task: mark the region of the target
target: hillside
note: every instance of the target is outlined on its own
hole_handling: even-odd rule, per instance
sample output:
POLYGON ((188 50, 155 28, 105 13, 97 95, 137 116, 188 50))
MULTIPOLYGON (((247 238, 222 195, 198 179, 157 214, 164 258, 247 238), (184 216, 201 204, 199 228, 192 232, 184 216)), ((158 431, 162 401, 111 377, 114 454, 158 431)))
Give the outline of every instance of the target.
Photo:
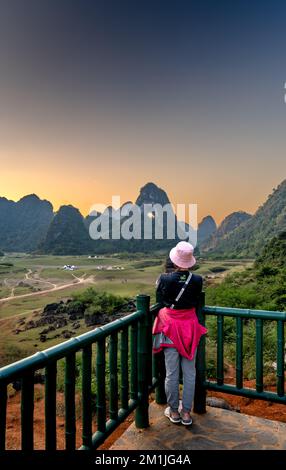
POLYGON ((34 251, 45 236, 53 216, 53 207, 51 203, 45 200, 42 200, 37 196, 33 194, 24 197, 17 202, 12 201, 5 198, 0 198, 0 248, 5 251, 26 252, 34 251))
POLYGON ((200 245, 205 242, 216 232, 217 228, 216 222, 215 221, 212 216, 208 215, 209 216, 204 217, 200 223, 198 225, 198 242, 200 245))
MULTIPOLYGON (((94 217, 89 216, 84 219, 77 208, 60 210, 55 216, 51 203, 33 194, 24 197, 17 202, 0 197, 0 250, 9 252, 32 252, 66 254, 82 254, 91 252, 106 253, 112 253, 120 251, 143 252, 161 250, 167 251, 180 238, 168 239, 166 213, 161 227, 162 235, 155 240, 154 233, 147 239, 91 240, 89 233, 89 229, 94 217)), ((259 255, 268 241, 276 235, 286 230, 286 179, 274 190, 267 200, 256 212, 253 216, 243 211, 234 212, 226 217, 217 229, 213 218, 209 215, 201 221, 198 228, 198 240, 200 252, 211 256, 228 257, 253 258, 259 255)), ((170 201, 165 191, 153 183, 149 182, 141 188, 136 202, 142 209, 144 204, 159 204, 163 206, 170 201)), ((111 232, 111 223, 114 212, 110 211, 108 232, 111 232)), ((120 227, 127 221, 128 217, 120 217, 120 227)), ((131 238, 134 231, 134 227, 131 221, 130 226, 131 238)), ((143 226, 143 209, 141 215, 141 229, 143 226)), ((175 218, 175 223, 179 225, 179 221, 175 218)), ((183 222, 182 227, 187 226, 183 222)))
POLYGON ((286 232, 282 232, 277 236, 270 240, 265 246, 261 254, 256 261, 255 266, 262 269, 267 270, 268 267, 273 270, 277 269, 282 269, 286 267, 286 232))
POLYGON ((166 204, 170 203, 170 201, 165 191, 160 188, 155 184, 151 182, 150 182, 146 184, 140 189, 140 193, 135 203, 136 205, 141 206, 145 204, 160 204, 163 206, 166 204))
POLYGON ((269 196, 265 203, 260 207, 252 217, 247 220, 240 226, 223 238, 218 240, 215 246, 209 249, 206 247, 207 252, 222 256, 255 257, 261 254, 266 243, 274 237, 286 230, 286 180, 284 180, 269 196))
MULTIPOLYGON (((98 253, 111 253, 123 251, 134 252, 153 252, 159 250, 168 250, 181 238, 177 237, 174 239, 168 238, 167 221, 167 215, 163 213, 162 223, 157 223, 157 227, 158 231, 155 239, 155 220, 151 215, 149 220, 150 224, 147 230, 144 221, 144 205, 158 204, 163 207, 170 202, 166 192, 153 183, 149 182, 140 189, 139 195, 136 200, 136 205, 129 201, 122 205, 121 209, 128 204, 131 211, 129 216, 119 216, 118 211, 112 211, 112 208, 107 208, 104 214, 109 222, 109 229, 106 234, 109 235, 109 239, 93 241, 94 250, 98 253), (125 234, 129 229, 131 234, 135 233, 134 228, 139 231, 134 238, 111 239, 111 230, 113 217, 117 222, 119 217, 121 230, 125 227, 129 227, 125 234), (138 205, 140 207, 141 215, 141 231, 139 225, 135 227, 132 221, 129 224, 128 219, 132 219, 132 205, 135 213, 138 205)), ((96 217, 89 216, 84 220, 88 230, 92 229, 91 225, 96 217)), ((185 223, 180 224, 173 212, 174 218, 174 228, 180 227, 189 228, 185 223)))
POLYGON ((221 223, 217 230, 213 232, 211 236, 202 241, 201 248, 204 250, 216 249, 220 244, 223 240, 227 239, 230 234, 239 227, 247 221, 253 216, 247 213, 242 211, 237 211, 239 212, 234 212, 228 215, 221 223))
POLYGON ((265 310, 281 310, 285 311, 286 305, 286 231, 280 233, 280 235, 271 239, 264 247, 260 255, 255 261, 254 265, 242 271, 229 275, 218 285, 209 287, 207 291, 207 303, 214 305, 219 305, 231 307, 260 309, 265 310))
POLYGON ((77 209, 70 205, 68 206, 61 206, 59 210, 54 217, 50 225, 45 238, 43 242, 40 246, 39 251, 44 254, 58 254, 62 255, 83 254, 93 251, 93 245, 86 228, 83 218, 78 209, 77 209))

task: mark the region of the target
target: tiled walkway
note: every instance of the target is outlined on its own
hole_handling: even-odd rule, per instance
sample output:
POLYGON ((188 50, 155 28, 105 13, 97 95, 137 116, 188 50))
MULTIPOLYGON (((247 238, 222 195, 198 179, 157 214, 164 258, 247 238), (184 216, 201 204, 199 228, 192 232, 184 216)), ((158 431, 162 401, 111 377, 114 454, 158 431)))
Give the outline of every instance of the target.
POLYGON ((193 415, 193 425, 189 428, 182 425, 172 424, 163 414, 165 407, 152 402, 150 406, 150 428, 142 430, 138 430, 133 423, 113 445, 110 449, 117 450, 194 450, 198 449, 209 450, 233 450, 261 449, 286 450, 286 424, 217 408, 208 407, 205 415, 193 415))

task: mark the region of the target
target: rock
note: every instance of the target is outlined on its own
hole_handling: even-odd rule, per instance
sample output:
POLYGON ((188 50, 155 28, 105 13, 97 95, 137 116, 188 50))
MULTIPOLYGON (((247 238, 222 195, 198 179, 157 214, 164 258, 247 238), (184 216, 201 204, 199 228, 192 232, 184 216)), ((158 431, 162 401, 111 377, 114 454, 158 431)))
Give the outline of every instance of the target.
POLYGON ((52 324, 59 320, 57 316, 55 315, 50 315, 45 318, 47 319, 43 319, 43 324, 52 324))
POLYGON ((214 397, 207 397, 206 400, 206 404, 209 406, 213 407, 220 408, 232 411, 239 411, 239 407, 234 407, 228 403, 225 399, 214 397))
POLYGON ((40 335, 46 335, 49 331, 49 329, 47 328, 43 330, 40 332, 40 335))
POLYGON ((84 316, 85 306, 82 302, 78 301, 73 301, 68 303, 65 310, 66 312, 69 316, 71 320, 75 320, 79 318, 83 318, 84 316))
POLYGON ((47 340, 46 335, 42 334, 41 334, 39 339, 40 339, 41 342, 45 342, 47 340))
POLYGON ((36 324, 34 320, 29 320, 31 321, 28 321, 25 327, 25 331, 26 330, 32 329, 36 327, 36 324))
POLYGON ((41 318, 40 319, 35 321, 35 327, 38 327, 46 325, 52 322, 50 322, 50 317, 43 317, 41 318))
POLYGON ((50 331, 54 331, 55 329, 56 328, 52 325, 49 326, 49 327, 41 331, 40 334, 44 334, 44 335, 50 332, 50 331))
POLYGON ((68 330, 64 330, 62 333, 62 336, 66 339, 67 339, 71 338, 74 334, 75 333, 68 330))
POLYGON ((57 321, 55 325, 55 328, 60 328, 67 325, 67 320, 64 318, 59 318, 61 319, 57 319, 57 321))
POLYGON ((74 323, 72 324, 72 328, 76 329, 80 328, 80 323, 76 322, 78 323, 74 323))
POLYGON ((111 315, 109 315, 102 313, 94 313, 94 314, 86 312, 84 316, 85 324, 88 326, 99 325, 103 325, 112 321, 111 315))
POLYGON ((52 304, 48 304, 44 307, 43 314, 44 315, 48 315, 55 314, 57 310, 61 305, 61 303, 50 303, 52 304))

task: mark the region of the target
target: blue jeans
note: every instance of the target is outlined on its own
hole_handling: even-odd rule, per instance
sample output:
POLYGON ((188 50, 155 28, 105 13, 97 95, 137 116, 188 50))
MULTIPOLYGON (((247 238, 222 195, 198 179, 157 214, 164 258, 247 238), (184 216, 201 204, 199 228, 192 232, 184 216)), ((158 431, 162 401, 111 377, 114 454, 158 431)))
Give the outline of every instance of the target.
POLYGON ((196 369, 195 366, 196 352, 192 361, 180 355, 176 349, 172 347, 165 347, 164 350, 166 371, 165 386, 165 390, 168 404, 172 411, 177 411, 179 406, 179 385, 180 363, 181 363, 183 375, 183 393, 182 402, 183 410, 189 412, 191 411, 193 403, 195 388, 196 369))

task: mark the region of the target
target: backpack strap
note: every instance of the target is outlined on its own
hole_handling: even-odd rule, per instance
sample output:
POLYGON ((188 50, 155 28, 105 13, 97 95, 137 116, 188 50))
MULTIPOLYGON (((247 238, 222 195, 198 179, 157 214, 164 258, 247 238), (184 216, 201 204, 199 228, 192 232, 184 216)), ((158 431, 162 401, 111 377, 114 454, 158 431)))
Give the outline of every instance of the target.
POLYGON ((190 272, 188 277, 180 291, 177 296, 174 302, 170 307, 172 309, 174 309, 176 304, 182 296, 192 277, 192 272, 190 272))

